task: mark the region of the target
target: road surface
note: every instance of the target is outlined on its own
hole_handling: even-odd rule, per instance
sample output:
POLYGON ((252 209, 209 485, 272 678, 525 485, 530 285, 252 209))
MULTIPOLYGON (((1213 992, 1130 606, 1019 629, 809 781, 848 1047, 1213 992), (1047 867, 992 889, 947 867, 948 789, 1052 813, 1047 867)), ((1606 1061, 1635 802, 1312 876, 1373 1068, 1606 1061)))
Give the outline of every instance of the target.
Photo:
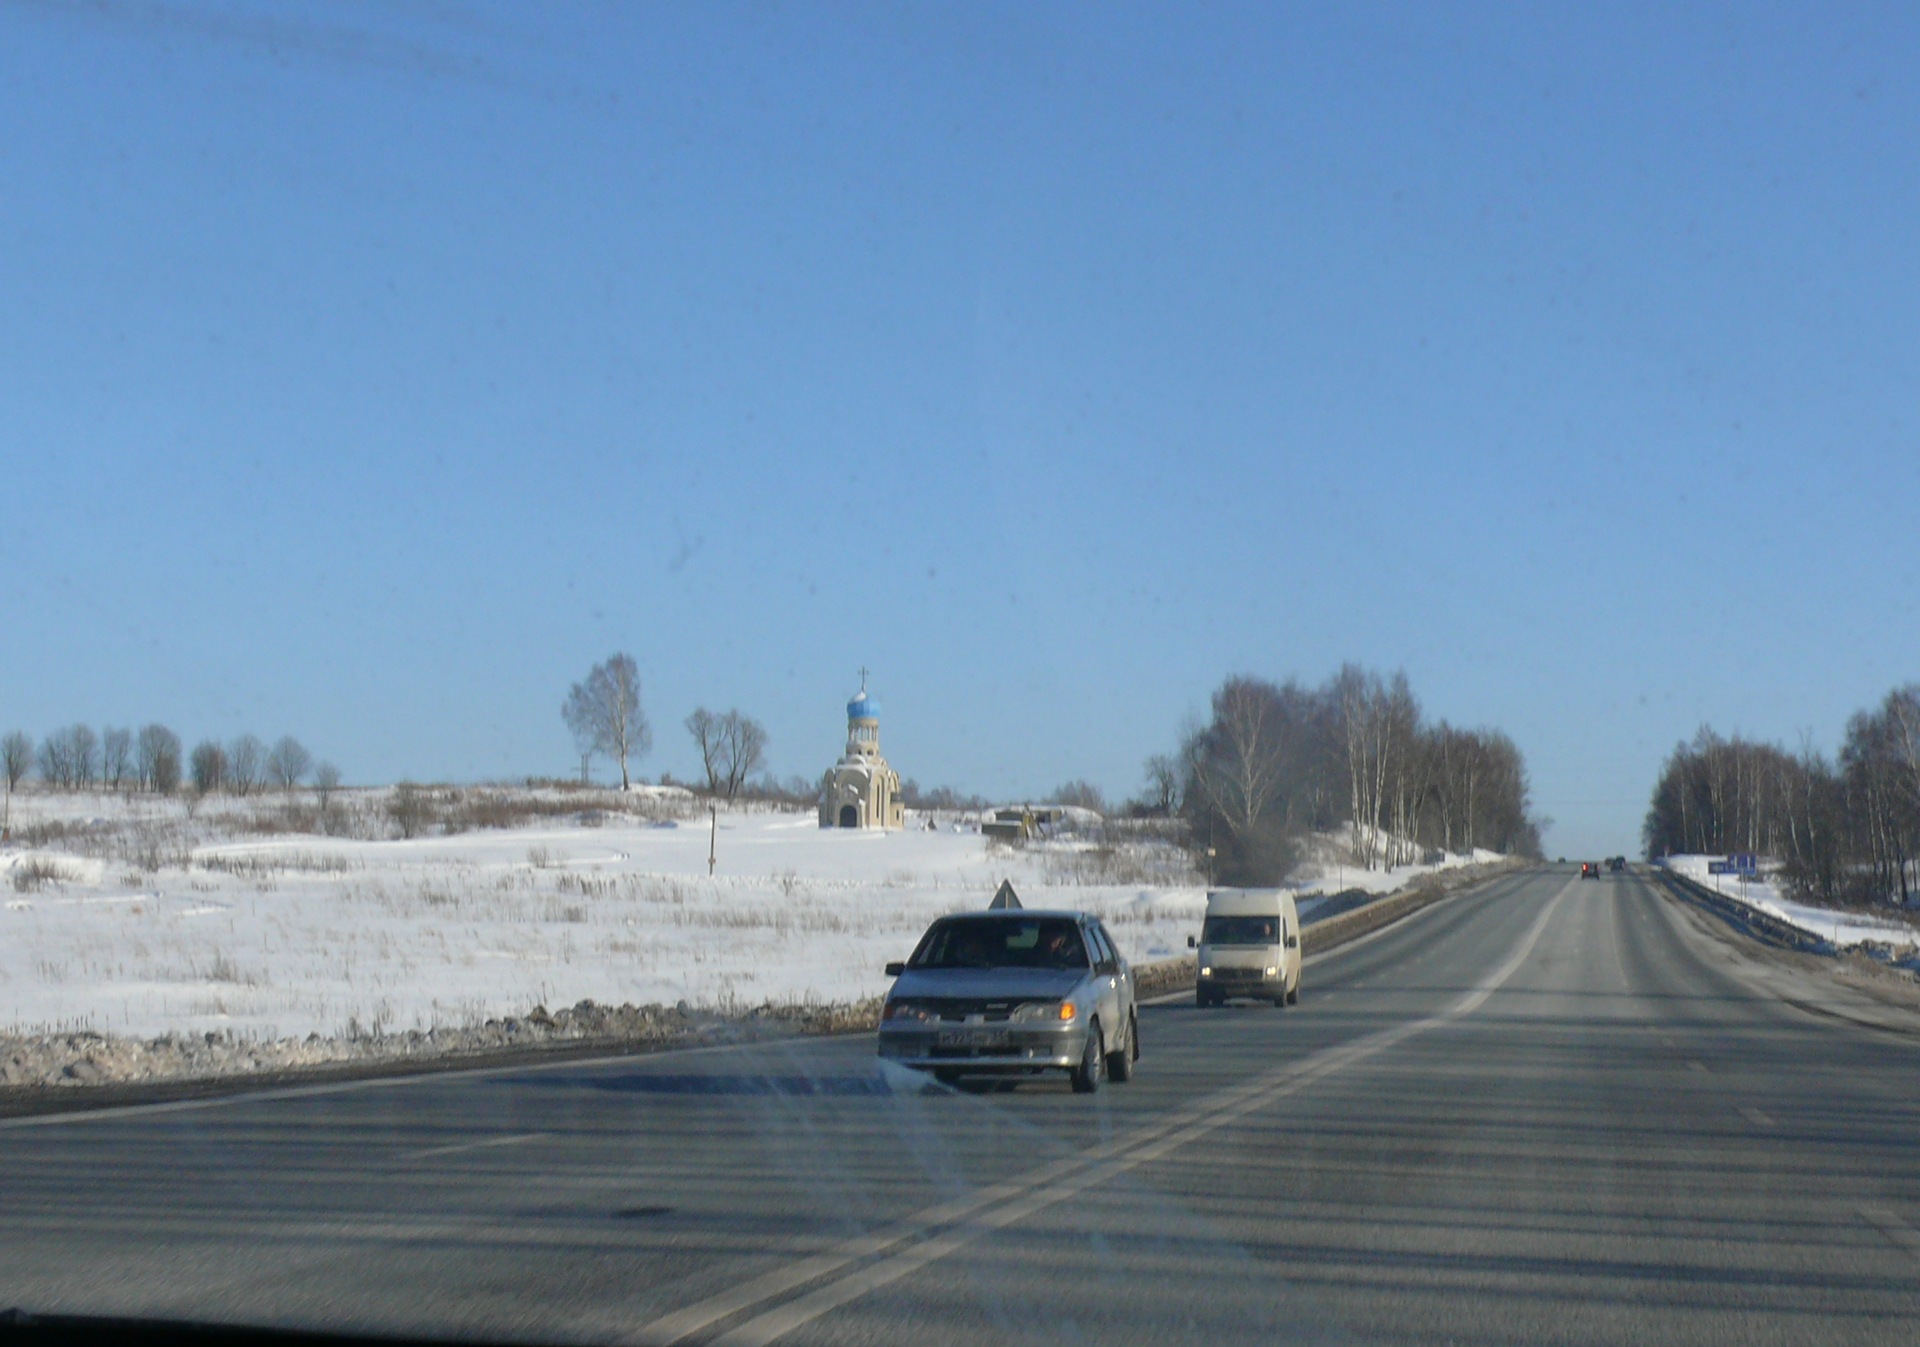
POLYGON ((0 1120, 0 1302, 39 1310, 215 1319, 513 1339, 750 1344, 1074 1342, 1913 1343, 1920 1309, 1920 1039, 1809 1013, 1729 970, 1722 948, 1680 908, 1635 874, 1581 882, 1570 867, 1541 867, 1449 900, 1371 939, 1310 961, 1300 1007, 1195 1010, 1189 1001, 1147 1009, 1138 1078, 1086 1099, 1056 1081, 1007 1090, 950 1090, 879 1072, 870 1035, 295 1089, 81 1116, 0 1120))

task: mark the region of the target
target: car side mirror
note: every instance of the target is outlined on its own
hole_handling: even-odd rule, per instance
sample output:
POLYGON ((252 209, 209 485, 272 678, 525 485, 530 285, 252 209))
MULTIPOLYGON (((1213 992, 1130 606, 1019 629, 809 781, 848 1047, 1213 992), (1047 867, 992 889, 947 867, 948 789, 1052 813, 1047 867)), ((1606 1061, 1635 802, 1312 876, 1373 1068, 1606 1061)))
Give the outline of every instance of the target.
POLYGON ((1287 948, 1292 949, 1299 947, 1299 937, 1296 935, 1289 935, 1286 939, 1285 944, 1287 948))
POLYGON ((907 965, 902 961, 891 961, 885 965, 885 972, 887 976, 896 978, 904 974, 907 965))
POLYGON ((1196 937, 1189 935, 1187 942, 1187 946, 1189 949, 1193 949, 1197 948, 1197 941, 1196 937))

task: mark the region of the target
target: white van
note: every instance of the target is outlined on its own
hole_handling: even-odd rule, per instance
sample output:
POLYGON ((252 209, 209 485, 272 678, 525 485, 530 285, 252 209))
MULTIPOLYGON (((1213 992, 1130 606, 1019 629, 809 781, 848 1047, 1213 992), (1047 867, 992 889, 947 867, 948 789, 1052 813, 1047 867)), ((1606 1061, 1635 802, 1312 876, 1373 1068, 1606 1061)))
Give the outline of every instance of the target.
POLYGON ((1276 1006, 1298 1002, 1302 966, 1299 921, 1293 894, 1277 889, 1210 889, 1203 929, 1200 939, 1189 938, 1189 948, 1198 948, 1197 1006, 1216 1006, 1232 996, 1271 1001, 1276 1006))

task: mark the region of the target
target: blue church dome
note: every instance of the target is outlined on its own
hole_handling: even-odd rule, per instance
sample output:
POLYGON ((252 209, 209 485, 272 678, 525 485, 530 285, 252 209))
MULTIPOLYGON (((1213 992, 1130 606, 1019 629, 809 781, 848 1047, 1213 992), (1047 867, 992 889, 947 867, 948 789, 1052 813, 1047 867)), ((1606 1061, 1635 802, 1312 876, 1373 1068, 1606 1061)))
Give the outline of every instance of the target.
POLYGON ((880 711, 879 703, 863 691, 847 704, 847 712, 849 720, 860 719, 877 719, 880 711))

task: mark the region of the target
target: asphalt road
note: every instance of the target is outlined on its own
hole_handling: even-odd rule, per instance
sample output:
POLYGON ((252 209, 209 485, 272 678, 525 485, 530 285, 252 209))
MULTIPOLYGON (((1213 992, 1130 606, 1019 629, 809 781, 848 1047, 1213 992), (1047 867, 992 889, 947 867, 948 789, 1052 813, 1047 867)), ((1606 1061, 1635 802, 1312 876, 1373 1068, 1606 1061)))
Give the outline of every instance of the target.
POLYGON ((1583 882, 1564 866, 1509 876, 1311 963, 1297 1009, 1153 1007, 1142 1018, 1144 1056, 1135 1082, 1079 1098, 1060 1081, 992 1091, 949 1090, 879 1073, 870 1036, 318 1087, 80 1116, 0 1120, 0 1305, 493 1338, 712 1343, 1284 1342, 1705 1343, 1914 1343, 1920 1328, 1920 1040, 1806 1012, 1732 972, 1719 945, 1674 903, 1632 875, 1583 882))

